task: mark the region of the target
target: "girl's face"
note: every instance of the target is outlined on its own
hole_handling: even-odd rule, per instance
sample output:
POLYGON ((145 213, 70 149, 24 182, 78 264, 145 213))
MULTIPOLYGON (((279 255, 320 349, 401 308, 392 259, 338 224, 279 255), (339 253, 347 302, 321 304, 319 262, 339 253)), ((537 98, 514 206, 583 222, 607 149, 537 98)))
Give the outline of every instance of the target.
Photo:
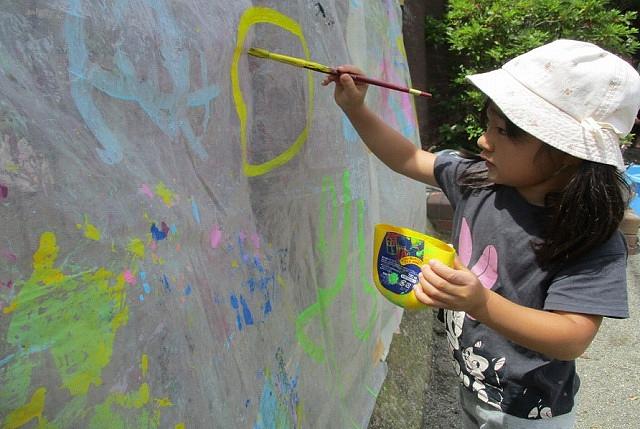
POLYGON ((575 169, 569 167, 577 165, 580 160, 546 145, 538 139, 526 133, 516 137, 507 135, 507 122, 504 116, 492 102, 487 109, 487 127, 485 132, 478 140, 478 145, 482 150, 480 155, 486 162, 488 170, 488 179, 494 183, 514 187, 529 202, 536 205, 544 205, 544 200, 547 193, 561 190, 568 183, 575 169))

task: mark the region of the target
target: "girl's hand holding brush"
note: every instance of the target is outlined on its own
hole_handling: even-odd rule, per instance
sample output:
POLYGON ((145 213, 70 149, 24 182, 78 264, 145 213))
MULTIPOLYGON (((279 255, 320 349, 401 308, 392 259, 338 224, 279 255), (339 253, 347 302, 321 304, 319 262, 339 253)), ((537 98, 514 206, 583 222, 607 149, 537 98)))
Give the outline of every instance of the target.
POLYGON ((336 68, 339 74, 330 74, 326 76, 321 83, 324 87, 328 85, 332 82, 335 82, 334 99, 341 109, 347 114, 363 106, 368 86, 365 82, 355 81, 350 74, 359 75, 363 75, 362 70, 352 65, 344 65, 336 68))

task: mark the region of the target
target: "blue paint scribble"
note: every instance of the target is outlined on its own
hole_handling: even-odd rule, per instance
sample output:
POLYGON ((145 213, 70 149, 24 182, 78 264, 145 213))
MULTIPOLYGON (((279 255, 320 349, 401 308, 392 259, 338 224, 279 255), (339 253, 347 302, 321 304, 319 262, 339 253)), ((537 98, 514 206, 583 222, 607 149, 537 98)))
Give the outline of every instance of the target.
POLYGON ((241 317, 239 310, 239 303, 237 298, 233 293, 230 297, 231 305, 234 309, 236 312, 236 323, 237 327, 241 332, 243 328, 241 317))
POLYGON ((405 114, 399 101, 399 98, 406 96, 403 94, 392 94, 394 95, 389 97, 389 105, 395 114, 397 122, 398 120, 400 130, 403 135, 408 138, 412 138, 415 132, 415 127, 410 118, 405 114))
POLYGON ((267 316, 272 311, 271 302, 269 299, 268 301, 266 301, 263 307, 263 315, 267 316))
POLYGON ((270 261, 276 260, 267 249, 264 255, 259 254, 248 246, 244 233, 239 233, 234 241, 236 245, 229 248, 233 260, 243 260, 234 269, 243 279, 238 282, 241 286, 241 291, 234 292, 231 296, 231 304, 233 308, 237 326, 239 330, 264 323, 277 308, 277 290, 276 273, 271 267, 270 261))
POLYGON ((345 114, 342 114, 342 124, 343 136, 346 141, 350 143, 356 142, 358 138, 357 132, 351 123, 348 119, 345 114))
POLYGON ((162 281, 164 288, 167 292, 171 292, 171 287, 168 279, 166 275, 164 274, 163 273, 162 280, 162 281))
POLYGON ((241 258, 244 263, 248 263, 251 259, 250 255, 245 251, 244 242, 244 238, 245 238, 243 234, 239 234, 237 242, 238 242, 238 247, 241 258))
POLYGON ((192 199, 192 214, 197 224, 200 224, 201 222, 200 213, 199 208, 195 200, 196 199, 192 199))
MULTIPOLYGON (((117 164, 123 160, 123 151, 121 141, 125 138, 123 134, 115 131, 94 100, 96 90, 115 99, 137 103, 158 128, 170 138, 176 140, 182 134, 195 154, 202 159, 207 159, 208 155, 202 143, 205 136, 197 136, 189 118, 191 108, 204 108, 204 116, 200 128, 207 131, 211 114, 211 101, 221 93, 216 85, 208 85, 208 65, 205 60, 203 51, 195 47, 184 49, 176 47, 189 46, 167 4, 166 0, 142 0, 155 12, 157 32, 160 39, 158 59, 171 80, 171 92, 162 92, 159 72, 149 73, 146 80, 140 80, 136 69, 146 64, 134 64, 129 53, 125 51, 127 43, 115 44, 112 69, 106 69, 91 61, 87 46, 92 34, 87 32, 82 0, 70 0, 64 25, 64 32, 68 54, 68 68, 72 96, 81 116, 102 147, 98 152, 100 159, 107 164, 117 164), (191 55, 199 56, 200 81, 206 84, 203 88, 192 90, 191 75, 191 55)), ((125 33, 126 7, 135 7, 126 0, 116 0, 115 5, 102 7, 105 14, 112 11, 117 29, 125 33)))
POLYGON ((153 240, 158 241, 164 240, 167 236, 166 233, 157 228, 156 224, 154 222, 151 226, 150 231, 152 235, 153 240))
POLYGON ((254 263, 259 272, 263 273, 265 272, 265 268, 263 267, 261 262, 258 256, 254 256, 254 263))
POLYGON ((246 326, 253 325, 254 321, 253 320, 253 316, 247 303, 242 295, 240 296, 240 300, 242 307, 243 315, 246 326))
POLYGON ((260 290, 264 293, 266 297, 270 296, 271 292, 271 291, 275 290, 275 274, 271 273, 270 275, 266 276, 260 278, 258 286, 260 290), (271 289, 270 291, 270 287, 271 285, 271 289))
POLYGON ((253 429, 268 429, 284 427, 292 427, 289 421, 286 408, 278 402, 278 398, 269 379, 268 379, 263 388, 258 415, 253 429))
POLYGON ((219 294, 214 292, 212 292, 212 300, 214 303, 215 304, 221 304, 222 302, 222 301, 219 294))
POLYGON ((286 388, 283 390, 279 380, 275 385, 270 377, 265 380, 259 406, 258 414, 253 429, 263 429, 299 427, 298 417, 296 411, 296 406, 299 401, 297 393, 294 389, 286 388))

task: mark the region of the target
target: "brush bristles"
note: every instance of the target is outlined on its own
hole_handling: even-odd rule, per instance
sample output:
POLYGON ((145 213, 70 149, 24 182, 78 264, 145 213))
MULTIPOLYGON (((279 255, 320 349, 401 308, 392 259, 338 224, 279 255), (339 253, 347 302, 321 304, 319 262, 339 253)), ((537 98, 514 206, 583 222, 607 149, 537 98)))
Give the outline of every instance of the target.
POLYGON ((257 48, 251 48, 248 50, 248 54, 256 57, 265 58, 269 58, 269 52, 263 49, 257 48))

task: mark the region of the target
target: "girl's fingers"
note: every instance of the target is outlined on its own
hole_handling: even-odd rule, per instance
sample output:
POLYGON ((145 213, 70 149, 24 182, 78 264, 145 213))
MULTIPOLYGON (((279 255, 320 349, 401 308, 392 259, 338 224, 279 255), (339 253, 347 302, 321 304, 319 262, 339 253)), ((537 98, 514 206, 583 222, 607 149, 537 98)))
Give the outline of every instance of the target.
POLYGON ((447 293, 444 292, 426 280, 421 272, 418 277, 419 281, 417 285, 414 288, 414 292, 419 300, 427 305, 438 306, 438 308, 445 308, 447 307, 446 303, 449 297, 447 293))
POLYGON ((340 75, 339 78, 340 83, 349 91, 356 91, 356 85, 354 81, 350 75, 345 73, 340 75))
POLYGON ((325 86, 331 83, 332 82, 336 82, 338 79, 338 75, 327 75, 321 82, 322 85, 325 86))
POLYGON ((354 74, 364 74, 362 70, 355 66, 351 65, 343 65, 337 67, 336 70, 341 74, 349 73, 354 74))
POLYGON ((429 284, 436 289, 446 293, 452 292, 449 289, 451 286, 447 279, 440 273, 435 270, 431 263, 422 267, 420 275, 424 278, 425 282, 429 284))
POLYGON ((422 303, 426 305, 435 308, 451 309, 449 305, 429 295, 425 292, 420 284, 416 284, 414 288, 414 293, 417 299, 422 303))
POLYGON ((423 271, 430 280, 432 279, 438 278, 443 280, 443 288, 445 283, 456 286, 464 285, 473 281, 474 275, 461 263, 457 257, 454 263, 454 269, 437 260, 430 260, 427 266, 423 267, 423 271))

